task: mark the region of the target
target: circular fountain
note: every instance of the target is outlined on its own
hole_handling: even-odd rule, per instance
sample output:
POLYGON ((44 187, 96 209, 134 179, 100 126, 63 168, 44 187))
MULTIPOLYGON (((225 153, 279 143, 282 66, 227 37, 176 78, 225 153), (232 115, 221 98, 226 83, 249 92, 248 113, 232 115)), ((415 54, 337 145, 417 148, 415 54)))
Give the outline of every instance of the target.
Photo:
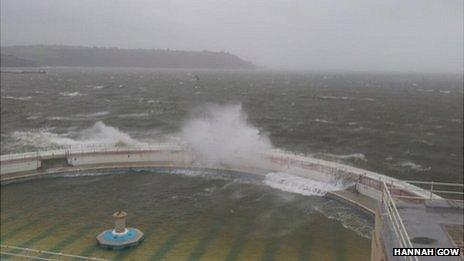
POLYGON ((116 250, 134 246, 138 244, 143 240, 144 236, 143 232, 135 228, 126 228, 127 213, 120 210, 112 215, 115 223, 115 228, 106 230, 97 236, 97 241, 100 246, 107 248, 116 250))

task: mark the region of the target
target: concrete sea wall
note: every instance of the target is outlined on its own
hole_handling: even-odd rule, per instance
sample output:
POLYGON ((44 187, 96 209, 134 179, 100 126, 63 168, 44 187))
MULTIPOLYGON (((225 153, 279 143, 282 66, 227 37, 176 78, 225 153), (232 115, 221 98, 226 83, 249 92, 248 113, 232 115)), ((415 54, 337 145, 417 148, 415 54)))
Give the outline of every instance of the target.
POLYGON ((266 151, 252 159, 244 159, 236 158, 227 163, 209 165, 195 153, 186 146, 175 144, 157 144, 159 145, 130 147, 98 146, 74 147, 29 153, 2 155, 0 159, 0 176, 2 184, 29 177, 38 177, 56 174, 58 172, 72 172, 82 170, 141 167, 212 168, 263 175, 273 172, 282 172, 324 182, 338 181, 347 184, 355 184, 356 192, 375 200, 380 200, 382 195, 381 188, 382 181, 390 184, 394 193, 402 195, 420 196, 424 197, 429 196, 428 192, 403 181, 377 173, 337 163, 277 150, 266 151))

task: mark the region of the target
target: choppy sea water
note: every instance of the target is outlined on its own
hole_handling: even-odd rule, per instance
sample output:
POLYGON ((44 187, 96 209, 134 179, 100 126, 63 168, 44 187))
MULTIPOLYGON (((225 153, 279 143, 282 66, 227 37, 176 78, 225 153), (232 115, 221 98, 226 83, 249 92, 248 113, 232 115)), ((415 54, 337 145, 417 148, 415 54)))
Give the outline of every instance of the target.
POLYGON ((269 138, 274 147, 342 162, 403 179, 436 180, 455 182, 462 181, 463 161, 463 77, 458 75, 356 74, 333 74, 298 72, 258 71, 213 71, 71 68, 47 68, 48 74, 1 74, 1 154, 33 150, 43 147, 79 143, 109 143, 122 140, 128 143, 177 139, 185 123, 199 108, 213 104, 219 105, 240 104, 248 122, 269 138))
MULTIPOLYGON (((207 145, 202 149, 215 151, 210 156, 227 156, 230 151, 247 150, 270 146, 348 164, 404 179, 436 180, 462 183, 463 159, 463 78, 455 75, 427 75, 335 74, 296 72, 252 71, 209 71, 75 68, 50 68, 47 74, 1 74, 1 154, 43 149, 63 145, 105 143, 121 143, 129 144, 177 141, 186 137, 207 145), (203 119, 194 121, 203 114, 203 119)), ((313 192, 331 188, 331 184, 319 184, 282 173, 270 173, 263 182, 256 184, 238 183, 216 177, 199 177, 146 173, 135 176, 129 172, 121 175, 76 177, 39 180, 2 187, 2 243, 79 254, 112 258, 130 257, 143 259, 150 257, 218 259, 299 258, 310 257, 316 260, 369 260, 369 232, 372 227, 372 221, 349 208, 313 192), (131 223, 150 233, 140 249, 117 253, 106 252, 95 248, 94 235, 111 225, 110 214, 117 208, 125 208, 132 216, 131 223), (50 215, 60 217, 63 221, 50 220, 50 215), (80 237, 82 228, 86 234, 80 237)))

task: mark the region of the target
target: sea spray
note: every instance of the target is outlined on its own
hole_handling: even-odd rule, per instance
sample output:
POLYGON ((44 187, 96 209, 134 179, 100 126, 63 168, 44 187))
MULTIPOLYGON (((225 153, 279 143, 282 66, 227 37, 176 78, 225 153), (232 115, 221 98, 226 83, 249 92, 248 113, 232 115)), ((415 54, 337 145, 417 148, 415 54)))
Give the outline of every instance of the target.
POLYGON ((242 111, 241 105, 229 105, 225 106, 213 105, 209 105, 200 109, 200 115, 194 119, 188 120, 182 129, 182 136, 188 142, 195 153, 201 158, 202 162, 209 165, 226 164, 235 164, 240 163, 244 164, 260 160, 260 154, 272 148, 271 142, 268 137, 260 133, 258 129, 248 123, 246 115, 242 111))
MULTIPOLYGON (((274 169, 269 166, 269 161, 263 158, 263 154, 269 152, 273 147, 268 137, 264 135, 247 121, 247 117, 240 105, 208 105, 198 110, 195 116, 186 121, 182 129, 180 140, 185 141, 192 150, 197 165, 222 168, 226 169, 231 166, 242 169, 246 172, 247 168, 274 169)), ((63 134, 58 134, 47 130, 13 133, 13 137, 23 144, 28 146, 32 145, 37 148, 42 148, 66 145, 96 144, 129 145, 145 144, 133 138, 128 134, 114 127, 106 125, 99 120, 92 126, 88 128, 63 134)), ((264 184, 274 188, 304 195, 323 195, 328 191, 342 189, 332 177, 314 170, 303 169, 298 167, 293 167, 281 172, 271 173, 265 176, 264 184)), ((106 113, 95 113, 90 116, 106 115, 106 113)), ((222 175, 217 174, 216 178, 222 175)))

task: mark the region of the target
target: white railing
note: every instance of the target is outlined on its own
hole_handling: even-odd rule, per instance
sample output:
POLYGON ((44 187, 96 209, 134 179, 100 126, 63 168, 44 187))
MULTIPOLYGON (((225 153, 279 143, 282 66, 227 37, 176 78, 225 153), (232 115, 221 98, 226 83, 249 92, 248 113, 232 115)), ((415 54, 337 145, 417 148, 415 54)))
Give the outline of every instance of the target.
MULTIPOLYGON (((434 200, 441 199, 445 200, 464 201, 464 184, 428 181, 403 180, 403 181, 411 184, 415 184, 424 186, 429 187, 428 191, 429 195, 428 200, 434 200), (437 194, 442 195, 447 198, 442 198, 436 195, 437 194), (453 197, 459 197, 458 199, 453 197), (452 197, 454 198, 448 198, 452 197)), ((400 196, 395 196, 395 198, 414 199, 419 199, 418 197, 400 196)), ((424 188, 420 190, 427 190, 424 188)))
MULTIPOLYGON (((397 247, 406 248, 412 248, 413 246, 411 242, 402 220, 395 203, 391 195, 387 185, 384 181, 382 184, 383 188, 382 193, 382 201, 381 203, 385 211, 384 215, 385 214, 390 222, 389 222, 392 229, 400 246, 397 247)), ((410 256, 405 258, 404 256, 405 260, 409 260, 418 261, 418 257, 410 256)))
MULTIPOLYGON (((262 152, 259 156, 272 163, 280 165, 281 170, 293 171, 290 169, 299 169, 303 171, 316 172, 338 180, 342 180, 355 183, 361 181, 367 181, 362 184, 368 186, 375 191, 379 200, 382 193, 381 183, 385 182, 393 188, 404 191, 408 191, 413 194, 406 195, 421 198, 428 198, 426 197, 442 198, 435 194, 435 189, 431 192, 414 185, 397 179, 374 172, 338 163, 303 155, 299 155, 281 150, 274 149, 262 152)), ((52 150, 16 154, 0 155, 1 165, 15 164, 16 160, 24 159, 25 161, 38 162, 43 159, 58 157, 65 157, 69 158, 69 156, 90 153, 138 152, 165 151, 189 151, 194 153, 187 143, 183 142, 170 142, 166 143, 150 144, 144 143, 133 145, 118 146, 114 144, 91 144, 73 145, 56 147, 52 150)), ((396 196, 394 192, 392 196, 396 196)), ((262 169, 266 167, 261 166, 262 169)))
POLYGON ((15 160, 20 159, 33 158, 54 155, 63 155, 76 153, 103 152, 133 151, 146 151, 164 149, 183 149, 185 150, 189 148, 186 143, 177 142, 179 143, 169 143, 147 144, 143 143, 134 145, 123 145, 119 146, 114 144, 85 144, 73 145, 57 146, 46 148, 42 148, 35 152, 18 153, 12 154, 1 155, 0 158, 1 161, 15 160))
MULTIPOLYGON (((277 160, 275 163, 280 164, 282 169, 297 168, 315 171, 323 174, 335 176, 342 179, 350 180, 354 182, 360 177, 362 177, 373 180, 381 180, 390 183, 397 183, 397 186, 409 190, 417 190, 421 196, 426 194, 426 191, 421 193, 419 188, 407 183, 398 181, 397 179, 374 172, 338 163, 303 155, 299 155, 281 150, 273 149, 274 150, 264 151, 260 156, 265 158, 270 161, 277 160)), ((75 154, 80 154, 96 152, 111 152, 134 151, 179 150, 189 151, 191 149, 187 143, 183 142, 172 142, 168 143, 148 144, 145 143, 125 146, 118 146, 114 144, 88 144, 64 146, 56 147, 52 150, 45 150, 34 152, 16 154, 0 155, 1 164, 6 164, 14 160, 29 159, 38 161, 44 158, 65 157, 75 154)), ((380 193, 381 189, 379 185, 376 190, 380 193)))

